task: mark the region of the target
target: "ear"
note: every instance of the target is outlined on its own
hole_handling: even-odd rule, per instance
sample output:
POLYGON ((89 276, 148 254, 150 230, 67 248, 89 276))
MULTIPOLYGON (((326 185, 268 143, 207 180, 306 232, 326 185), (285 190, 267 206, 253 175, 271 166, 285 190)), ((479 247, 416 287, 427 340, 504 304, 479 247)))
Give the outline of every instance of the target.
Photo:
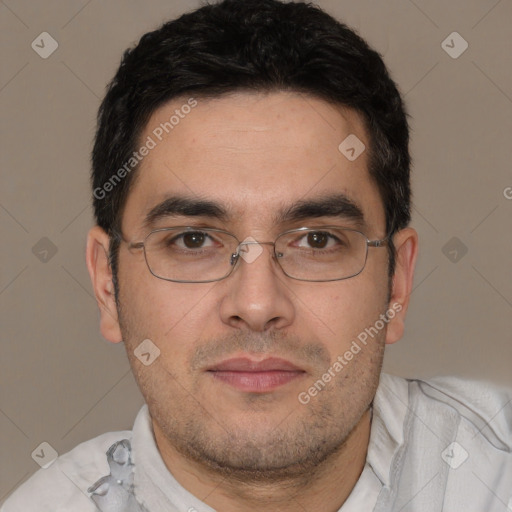
POLYGON ((412 228, 406 228, 396 233, 393 239, 396 250, 396 266, 394 275, 392 280, 391 295, 389 308, 395 311, 395 316, 388 322, 386 337, 386 343, 391 344, 396 342, 403 336, 405 323, 405 319, 412 287, 415 267, 418 251, 418 233, 412 228))
POLYGON ((92 283, 96 299, 100 310, 100 329, 104 338, 111 342, 116 343, 122 341, 122 337, 118 319, 111 269, 108 256, 109 241, 109 237, 105 231, 98 226, 95 226, 88 232, 86 252, 86 263, 92 283))

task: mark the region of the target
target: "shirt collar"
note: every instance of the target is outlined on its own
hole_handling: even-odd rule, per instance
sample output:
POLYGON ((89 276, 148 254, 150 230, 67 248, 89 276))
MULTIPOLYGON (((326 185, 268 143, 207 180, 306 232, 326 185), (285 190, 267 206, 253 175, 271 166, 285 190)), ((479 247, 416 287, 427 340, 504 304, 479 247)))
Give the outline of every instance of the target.
POLYGON ((404 424, 409 407, 408 388, 407 380, 402 378, 383 373, 381 373, 378 387, 373 402, 373 414, 369 445, 367 455, 367 461, 383 485, 390 486, 391 480, 391 470, 395 455, 404 442, 404 424))
POLYGON ((194 510, 198 512, 216 512, 212 508, 206 505, 180 485, 167 468, 158 449, 154 435, 152 423, 147 404, 145 404, 139 412, 134 423, 132 439, 132 460, 135 466, 134 475, 134 487, 137 500, 152 512, 176 512, 184 510, 194 510))

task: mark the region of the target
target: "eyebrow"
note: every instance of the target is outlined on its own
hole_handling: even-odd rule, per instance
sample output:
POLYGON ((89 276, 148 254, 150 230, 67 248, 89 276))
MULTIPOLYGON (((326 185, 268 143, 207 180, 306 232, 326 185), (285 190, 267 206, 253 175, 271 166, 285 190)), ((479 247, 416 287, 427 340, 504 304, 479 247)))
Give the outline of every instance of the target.
POLYGON ((226 208, 214 201, 202 199, 197 199, 187 196, 175 195, 167 198, 150 210, 146 215, 143 222, 144 228, 151 228, 155 223, 164 218, 176 216, 199 217, 204 217, 213 218, 225 222, 229 219, 230 216, 226 208))
POLYGON ((334 217, 339 218, 345 221, 350 221, 358 227, 365 227, 365 222, 364 215, 360 206, 344 194, 337 193, 312 199, 300 200, 285 209, 281 210, 273 220, 278 223, 283 223, 322 217, 334 217))
MULTIPOLYGON (((363 211, 359 205, 342 193, 336 193, 316 198, 300 200, 282 209, 273 216, 273 223, 282 224, 315 218, 328 217, 336 217, 345 221, 349 221, 357 227, 362 227, 366 226, 363 211)), ((218 220, 223 222, 227 222, 234 217, 230 210, 220 203, 211 200, 194 198, 189 196, 173 195, 165 199, 150 210, 146 215, 143 222, 143 227, 147 229, 151 228, 159 221, 166 218, 179 216, 192 217, 204 217, 218 220)))

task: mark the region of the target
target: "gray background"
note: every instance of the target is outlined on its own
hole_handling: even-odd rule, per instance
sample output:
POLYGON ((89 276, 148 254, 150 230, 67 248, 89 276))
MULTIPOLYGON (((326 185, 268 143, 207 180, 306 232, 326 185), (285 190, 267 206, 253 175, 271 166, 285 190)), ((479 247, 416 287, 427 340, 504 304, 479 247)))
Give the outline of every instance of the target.
MULTIPOLYGON (((89 157, 97 109, 106 85, 118 66, 123 50, 165 20, 200 5, 197 1, 88 0, 7 0, 0 3, 1 72, 0 81, 2 179, 0 191, 1 260, 0 271, 1 352, 0 439, 0 501, 39 468, 30 455, 43 440, 62 454, 81 442, 107 431, 129 429, 143 401, 130 371, 123 345, 104 342, 98 330, 98 313, 84 260, 86 234, 92 223, 89 183, 89 157), (30 45, 44 31, 58 41, 58 50, 43 60, 30 45)), ((386 349, 385 370, 403 376, 462 375, 511 385, 512 337, 512 194, 511 147, 512 123, 512 2, 508 0, 395 0, 383 2, 364 0, 320 0, 319 5, 360 32, 382 55, 404 96, 411 115, 414 195, 413 224, 420 234, 420 254, 406 333, 399 343, 386 349), (470 44, 465 52, 453 59, 441 44, 455 30, 470 44)), ((447 39, 454 52, 461 49, 460 41, 447 39)))

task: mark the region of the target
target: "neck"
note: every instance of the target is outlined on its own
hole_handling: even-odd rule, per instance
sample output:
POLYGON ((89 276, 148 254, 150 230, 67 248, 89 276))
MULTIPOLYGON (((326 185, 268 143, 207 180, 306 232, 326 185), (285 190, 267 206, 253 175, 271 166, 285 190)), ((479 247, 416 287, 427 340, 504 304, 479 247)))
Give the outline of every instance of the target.
POLYGON ((286 479, 252 482, 222 475, 197 462, 185 457, 170 444, 154 420, 153 425, 157 446, 168 469, 179 483, 186 489, 214 509, 226 512, 259 512, 277 508, 281 512, 295 512, 299 509, 309 510, 338 511, 348 497, 360 476, 365 464, 371 426, 371 412, 369 408, 363 415, 351 432, 340 449, 316 467, 314 472, 309 471, 305 474, 286 479))

